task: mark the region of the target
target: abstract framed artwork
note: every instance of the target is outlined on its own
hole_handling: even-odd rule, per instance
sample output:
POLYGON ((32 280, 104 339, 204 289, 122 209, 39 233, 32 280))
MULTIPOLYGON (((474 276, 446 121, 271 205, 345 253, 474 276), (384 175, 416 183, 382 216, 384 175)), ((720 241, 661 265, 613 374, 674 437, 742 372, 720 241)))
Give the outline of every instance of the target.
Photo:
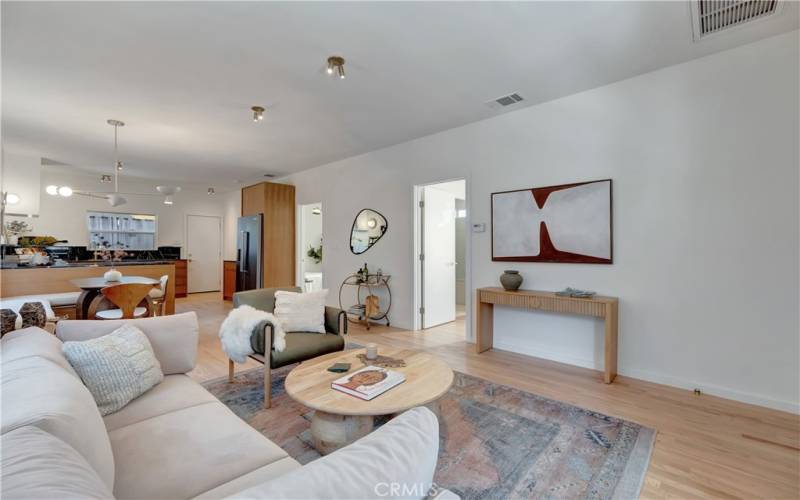
POLYGON ((492 222, 492 261, 613 264, 612 231, 612 179, 491 193, 492 222))

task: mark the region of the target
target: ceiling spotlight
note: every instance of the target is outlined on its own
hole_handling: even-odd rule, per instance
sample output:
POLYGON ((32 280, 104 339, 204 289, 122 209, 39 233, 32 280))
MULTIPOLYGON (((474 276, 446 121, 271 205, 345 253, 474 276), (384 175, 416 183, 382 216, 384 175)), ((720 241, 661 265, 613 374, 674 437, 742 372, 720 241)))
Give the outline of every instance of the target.
POLYGON ((54 196, 58 195, 58 186, 54 185, 48 185, 45 190, 47 194, 54 196))
POLYGON ((108 183, 112 182, 112 178, 111 175, 105 174, 101 176, 101 183, 108 183))
POLYGON ((167 195, 165 198, 163 203, 166 205, 173 205, 173 199, 171 195, 167 195))
POLYGON ((210 195, 214 195, 215 193, 215 188, 211 187, 209 187, 207 191, 207 194, 210 195))
POLYGON ((258 122, 263 120, 263 115, 265 110, 263 107, 259 106, 252 106, 251 109, 253 112, 253 120, 254 122, 258 122))
POLYGON ((345 73, 344 69, 345 59, 339 56, 332 56, 327 59, 327 73, 331 75, 335 73, 339 76, 340 80, 345 78, 345 73))
POLYGON ((118 171, 122 171, 123 169, 123 162, 121 161, 117 161, 116 164, 116 170, 118 171))
POLYGON ((64 197, 68 197, 72 196, 73 192, 72 188, 68 186, 63 186, 58 188, 58 194, 64 197))
POLYGON ((9 193, 7 192, 3 194, 4 198, 4 203, 9 205, 13 205, 19 203, 20 199, 18 195, 14 193, 9 193))

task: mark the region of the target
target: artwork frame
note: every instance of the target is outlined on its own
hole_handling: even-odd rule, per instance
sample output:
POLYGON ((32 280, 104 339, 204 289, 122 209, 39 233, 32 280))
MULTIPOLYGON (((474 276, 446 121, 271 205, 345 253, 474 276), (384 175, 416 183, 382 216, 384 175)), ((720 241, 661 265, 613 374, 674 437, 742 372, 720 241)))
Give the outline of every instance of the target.
POLYGON ((594 264, 613 264, 613 182, 611 178, 581 182, 495 192, 490 194, 492 262, 532 262, 594 264), (508 219, 525 222, 529 227, 522 234, 525 241, 520 243, 520 233, 508 228, 508 219), (566 234, 567 248, 562 250, 554 243, 552 233, 555 228, 557 233, 566 234), (561 212, 567 212, 567 223, 575 222, 577 227, 564 229, 564 220, 559 221, 561 225, 553 224, 560 217, 553 215, 561 212), (518 207, 521 201, 525 206, 525 211, 535 215, 530 217, 508 208, 518 207), (574 250, 583 246, 592 249, 583 253, 574 250), (581 213, 582 203, 587 206, 581 213), (550 197, 554 193, 559 193, 558 197, 550 197), (530 193, 530 200, 523 194, 530 193), (549 200, 557 200, 548 206, 549 200))

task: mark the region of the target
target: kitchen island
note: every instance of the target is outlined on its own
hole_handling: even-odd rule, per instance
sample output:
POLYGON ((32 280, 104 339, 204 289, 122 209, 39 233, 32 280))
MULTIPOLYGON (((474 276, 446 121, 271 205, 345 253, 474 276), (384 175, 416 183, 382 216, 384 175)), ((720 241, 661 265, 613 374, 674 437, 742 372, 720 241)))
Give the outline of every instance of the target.
MULTIPOLYGON (((106 263, 80 261, 58 266, 54 265, 35 267, 0 268, 0 298, 33 295, 43 295, 68 292, 81 292, 80 288, 76 287, 70 280, 82 278, 95 278, 102 277, 112 266, 106 263)), ((158 280, 163 275, 169 276, 164 307, 165 314, 170 315, 175 313, 175 261, 123 261, 114 263, 113 267, 124 275, 133 276, 142 276, 158 280)), ((75 318, 74 309, 72 305, 73 314, 69 314, 69 318, 75 318)), ((62 309, 59 314, 67 312, 62 309)))

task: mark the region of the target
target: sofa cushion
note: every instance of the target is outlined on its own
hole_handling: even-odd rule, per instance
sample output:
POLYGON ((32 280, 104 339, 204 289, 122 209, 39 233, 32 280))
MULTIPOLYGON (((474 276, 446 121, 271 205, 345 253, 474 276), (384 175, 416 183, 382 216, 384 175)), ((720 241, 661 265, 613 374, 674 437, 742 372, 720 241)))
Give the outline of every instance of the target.
POLYGON ((112 495, 110 487, 101 480, 97 473, 76 450, 60 439, 34 426, 24 426, 3 434, 0 438, 0 446, 2 453, 0 471, 2 475, 0 495, 3 499, 63 499, 74 498, 109 499, 112 495))
POLYGON ((36 300, 42 299, 47 301, 52 307, 67 306, 75 306, 81 293, 79 290, 74 292, 65 292, 45 294, 8 297, 8 299, 31 301, 31 299, 36 300))
POLYGON ((2 363, 2 408, 0 432, 5 433, 24 426, 35 426, 66 442, 85 458, 109 488, 114 486, 114 458, 102 418, 88 389, 71 373, 61 366, 43 357, 25 357, 2 363))
POLYGON ((65 357, 62 351, 62 342, 49 332, 37 327, 31 327, 14 331, 2 337, 0 355, 3 363, 27 357, 42 357, 54 362, 65 369, 77 378, 79 377, 65 357))
POLYGON ((428 408, 418 407, 403 413, 375 431, 352 444, 270 481, 234 494, 229 498, 242 499, 291 499, 328 498, 332 499, 403 498, 421 499, 426 497, 432 485, 438 457, 439 443, 439 424, 436 416, 428 408))
POLYGON ((199 495, 194 499, 201 500, 215 500, 227 497, 244 490, 274 479, 302 466, 301 464, 291 457, 287 457, 279 460, 236 478, 199 495))
POLYGON ((325 354, 343 350, 345 342, 342 336, 331 334, 303 333, 286 333, 286 347, 282 352, 272 351, 271 356, 271 367, 276 368, 303 361, 325 354))
POLYGON ((116 463, 114 493, 117 498, 165 498, 176 499, 193 497, 288 456, 285 452, 239 418, 220 402, 213 402, 190 407, 147 419, 109 432, 116 463))
POLYGON ((117 412, 104 417, 106 429, 110 431, 151 418, 182 409, 206 403, 219 402, 216 398, 199 384, 186 375, 179 374, 166 376, 162 382, 138 398, 134 400, 117 412))
POLYGON ((116 330, 108 335, 85 341, 68 341, 63 344, 64 354, 77 372, 92 394, 102 415, 107 415, 115 412, 162 381, 164 376, 159 363, 146 336, 137 328, 130 324, 124 324, 116 330))
POLYGON ((111 320, 107 321, 87 320, 69 320, 59 321, 56 327, 56 336, 63 341, 79 341, 92 339, 112 332, 124 324, 128 322, 141 330, 147 336, 149 341, 165 375, 184 373, 193 370, 196 360, 199 330, 196 313, 192 312, 180 314, 130 320, 111 320))

